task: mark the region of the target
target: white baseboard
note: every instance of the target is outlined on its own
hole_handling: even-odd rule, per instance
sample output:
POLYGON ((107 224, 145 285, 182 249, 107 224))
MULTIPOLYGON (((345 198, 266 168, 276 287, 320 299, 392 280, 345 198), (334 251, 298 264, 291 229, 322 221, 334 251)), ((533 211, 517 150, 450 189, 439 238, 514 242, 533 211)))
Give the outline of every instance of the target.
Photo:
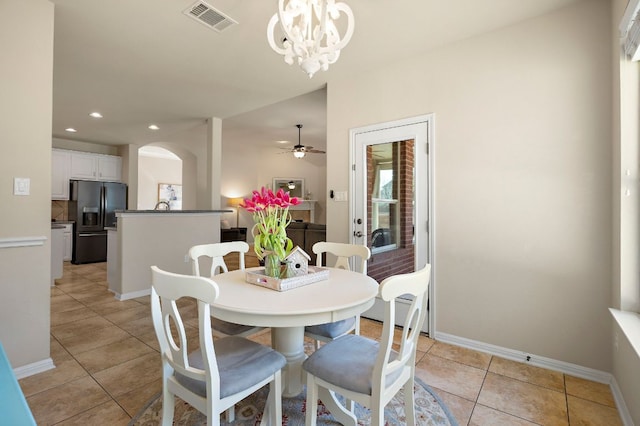
POLYGON ((138 298, 141 297, 148 296, 152 293, 150 287, 149 289, 126 293, 121 294, 119 293, 115 293, 115 298, 121 301, 138 298))
POLYGON ((614 399, 623 424, 625 426, 634 426, 634 423, 629 412, 620 389, 615 378, 612 375, 612 379, 610 384, 614 399))
POLYGON ((610 384, 613 376, 609 373, 577 365, 515 350, 501 347, 481 342, 444 333, 436 332, 435 340, 495 355, 507 359, 512 360, 547 369, 557 371, 577 377, 601 383, 610 384))
POLYGON ((55 368, 52 358, 48 358, 43 360, 13 369, 14 374, 18 380, 36 374, 55 368))
POLYGON ((514 361, 523 362, 530 365, 556 371, 573 376, 609 385, 613 394, 617 409, 622 421, 625 426, 634 426, 633 421, 628 411, 621 392, 613 375, 609 373, 573 364, 515 350, 456 336, 446 333, 436 332, 434 338, 438 341, 490 354, 514 361))

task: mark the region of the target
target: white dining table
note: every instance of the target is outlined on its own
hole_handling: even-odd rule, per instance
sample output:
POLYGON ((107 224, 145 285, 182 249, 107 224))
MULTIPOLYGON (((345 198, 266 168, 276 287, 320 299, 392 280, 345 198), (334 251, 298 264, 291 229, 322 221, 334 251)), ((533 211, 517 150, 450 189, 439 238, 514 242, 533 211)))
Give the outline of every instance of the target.
POLYGON ((303 380, 301 366, 306 357, 304 350, 304 326, 333 322, 349 318, 364 312, 372 306, 378 293, 378 283, 367 275, 342 269, 330 268, 328 279, 316 282, 297 288, 281 292, 246 282, 244 272, 260 268, 249 268, 216 275, 213 279, 219 286, 220 293, 212 307, 212 315, 223 320, 254 326, 271 327, 273 348, 285 356, 287 362, 283 372, 283 396, 292 397, 301 393, 303 380))

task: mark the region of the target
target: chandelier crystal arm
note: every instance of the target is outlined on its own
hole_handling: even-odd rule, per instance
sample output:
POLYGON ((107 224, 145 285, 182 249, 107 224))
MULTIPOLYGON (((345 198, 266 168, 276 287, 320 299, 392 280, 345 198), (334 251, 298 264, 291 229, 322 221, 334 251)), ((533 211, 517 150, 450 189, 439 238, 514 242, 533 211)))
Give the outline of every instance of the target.
POLYGON ((326 29, 327 23, 326 24, 327 14, 327 2, 322 1, 321 11, 319 15, 317 12, 317 5, 313 7, 316 12, 316 16, 320 16, 320 25, 316 29, 320 32, 315 37, 315 48, 318 52, 322 49, 321 42, 324 37, 325 37, 326 33, 326 29))
POLYGON ((339 57, 340 50, 346 46, 352 37, 354 29, 354 19, 352 11, 346 3, 333 0, 278 0, 278 12, 272 16, 267 28, 267 36, 270 47, 276 52, 284 56, 285 62, 291 65, 296 59, 300 67, 311 77, 320 69, 327 70, 329 65, 335 63, 339 57), (341 17, 343 14, 347 19, 347 26, 344 36, 341 37, 334 21, 341 17), (276 26, 284 34, 279 43, 276 42, 276 26))

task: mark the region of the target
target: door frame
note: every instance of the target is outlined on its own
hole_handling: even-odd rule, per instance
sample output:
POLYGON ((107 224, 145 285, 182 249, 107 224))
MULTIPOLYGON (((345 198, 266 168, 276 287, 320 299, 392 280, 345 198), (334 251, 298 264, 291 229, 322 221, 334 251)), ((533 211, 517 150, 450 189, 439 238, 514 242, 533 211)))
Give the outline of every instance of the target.
MULTIPOLYGON (((436 273, 436 257, 435 248, 436 244, 435 223, 435 150, 435 113, 423 115, 351 129, 349 135, 351 172, 349 185, 350 193, 354 194, 349 205, 349 235, 352 243, 360 243, 354 239, 356 203, 360 202, 355 195, 358 182, 356 182, 356 159, 361 153, 357 152, 356 135, 360 134, 385 130, 397 127, 420 125, 426 126, 427 141, 424 147, 417 145, 421 142, 416 141, 416 150, 424 148, 427 152, 427 159, 428 169, 426 175, 428 182, 427 186, 428 208, 428 223, 422 225, 427 227, 428 239, 427 245, 428 257, 427 262, 431 264, 431 276, 429 288, 429 306, 427 331, 430 337, 435 336, 436 324, 436 283, 435 279, 436 273)), ((416 180, 424 178, 424 171, 416 170, 416 180)))

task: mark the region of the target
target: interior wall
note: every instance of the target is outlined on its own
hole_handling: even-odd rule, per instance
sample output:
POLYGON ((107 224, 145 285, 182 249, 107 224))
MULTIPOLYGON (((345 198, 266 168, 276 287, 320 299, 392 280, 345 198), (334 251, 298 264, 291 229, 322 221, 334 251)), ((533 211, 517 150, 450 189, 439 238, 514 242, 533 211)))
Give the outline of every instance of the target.
POLYGON ((87 142, 54 137, 52 140, 52 144, 53 148, 63 149, 77 151, 111 155, 120 155, 117 146, 100 144, 87 142))
POLYGON ((171 139, 172 147, 170 150, 180 157, 183 161, 183 208, 200 209, 210 209, 210 195, 207 195, 209 186, 207 183, 207 152, 206 148, 207 142, 207 125, 205 121, 171 139), (178 146, 183 147, 184 151, 184 156, 173 148, 178 146))
POLYGON ((128 185, 127 196, 127 207, 128 209, 138 205, 138 146, 134 144, 118 145, 118 153, 122 158, 122 181, 128 185))
MULTIPOLYGON (((205 153, 206 137, 205 132, 206 126, 202 124, 195 124, 194 126, 171 136, 168 140, 156 141, 148 144, 166 149, 179 157, 182 162, 182 172, 179 180, 182 184, 182 197, 182 210, 211 209, 206 204, 200 205, 198 200, 205 195, 207 184, 204 176, 206 169, 205 153)), ((132 203, 132 193, 129 197, 129 205, 138 206, 137 198, 138 194, 137 185, 139 180, 146 180, 144 176, 147 172, 143 169, 138 167, 138 149, 142 146, 136 145, 128 145, 127 156, 123 155, 123 171, 125 162, 127 166, 127 176, 129 180, 130 190, 136 185, 135 203, 132 203)), ((150 191, 145 190, 146 197, 151 197, 150 191)))
MULTIPOLYGON (((246 198, 251 196, 253 190, 258 190, 262 187, 271 187, 273 178, 281 177, 290 178, 302 178, 305 182, 305 192, 311 193, 311 198, 316 200, 315 209, 315 223, 326 224, 326 209, 327 189, 326 184, 327 168, 324 154, 309 154, 303 159, 295 159, 292 154, 279 152, 275 149, 263 149, 256 151, 251 155, 246 155, 246 149, 241 149, 249 141, 224 139, 224 126, 223 125, 222 170, 221 193, 224 199, 221 207, 225 209, 227 198, 242 197, 246 198)), ((251 228, 253 224, 252 215, 241 209, 239 213, 239 222, 241 227, 251 228)), ((236 221, 235 212, 225 217, 233 227, 236 221)))
MULTIPOLYGON (((327 196, 325 155, 310 154, 309 158, 298 160, 287 154, 280 154, 277 150, 267 149, 253 152, 249 156, 244 148, 246 141, 225 139, 223 122, 222 145, 221 184, 221 193, 220 208, 227 209, 227 198, 242 197, 249 197, 252 191, 263 186, 270 186, 274 177, 299 177, 305 179, 305 192, 309 192, 316 201, 315 210, 315 223, 326 223, 326 202, 327 196)), ((173 136, 169 142, 156 142, 152 144, 169 150, 179 156, 182 162, 183 209, 210 209, 202 200, 207 198, 207 163, 206 136, 207 126, 204 122, 173 136)), ((127 177, 131 192, 134 182, 141 182, 146 179, 143 175, 147 172, 140 168, 135 160, 135 171, 131 165, 124 167, 128 163, 123 155, 123 175, 127 177)), ((239 216, 240 227, 252 228, 253 224, 252 216, 241 209, 239 216)), ((220 216, 234 227, 236 222, 235 212, 220 216)), ((137 201, 132 204, 132 194, 129 195, 129 205, 138 205, 137 201)), ((131 145, 137 152, 138 146, 131 145)))
POLYGON ((158 184, 163 183, 169 183, 178 185, 182 185, 182 162, 179 160, 146 156, 139 156, 138 191, 139 191, 137 208, 140 210, 146 210, 153 209, 158 201, 158 184))
POLYGON ((51 270, 50 266, 51 152, 53 50, 54 5, 48 0, 3 0, 0 4, 0 49, 3 58, 0 70, 0 148, 0 198, 3 202, 0 224, 0 239, 45 236, 47 241, 41 246, 0 248, 0 340, 14 369, 49 359, 50 298, 51 270), (26 196, 13 196, 13 177, 30 178, 30 194, 26 196))
MULTIPOLYGON (((369 73, 329 82, 328 91, 328 189, 347 190, 349 179, 349 129, 435 112, 435 236, 436 331, 604 371, 611 371, 609 300, 611 272, 610 250, 611 236, 611 126, 610 13, 608 1, 580 1, 556 12, 418 56, 369 73)), ((349 203, 330 201, 327 207, 328 240, 348 242, 349 203)))
MULTIPOLYGON (((639 141, 640 129, 638 121, 638 111, 640 111, 640 62, 632 62, 626 59, 620 48, 619 35, 619 25, 628 3, 626 0, 613 0, 612 5, 611 37, 612 45, 613 81, 614 93, 612 105, 613 128, 612 133, 613 138, 612 151, 613 178, 612 191, 613 218, 612 255, 613 260, 612 283, 612 307, 635 312, 640 311, 640 272, 638 254, 640 250, 640 237, 638 217, 640 217, 640 176, 639 141)), ((618 323, 613 321, 613 336, 611 344, 613 372, 617 384, 625 399, 626 406, 634 424, 640 424, 640 355, 633 347, 618 323)))

